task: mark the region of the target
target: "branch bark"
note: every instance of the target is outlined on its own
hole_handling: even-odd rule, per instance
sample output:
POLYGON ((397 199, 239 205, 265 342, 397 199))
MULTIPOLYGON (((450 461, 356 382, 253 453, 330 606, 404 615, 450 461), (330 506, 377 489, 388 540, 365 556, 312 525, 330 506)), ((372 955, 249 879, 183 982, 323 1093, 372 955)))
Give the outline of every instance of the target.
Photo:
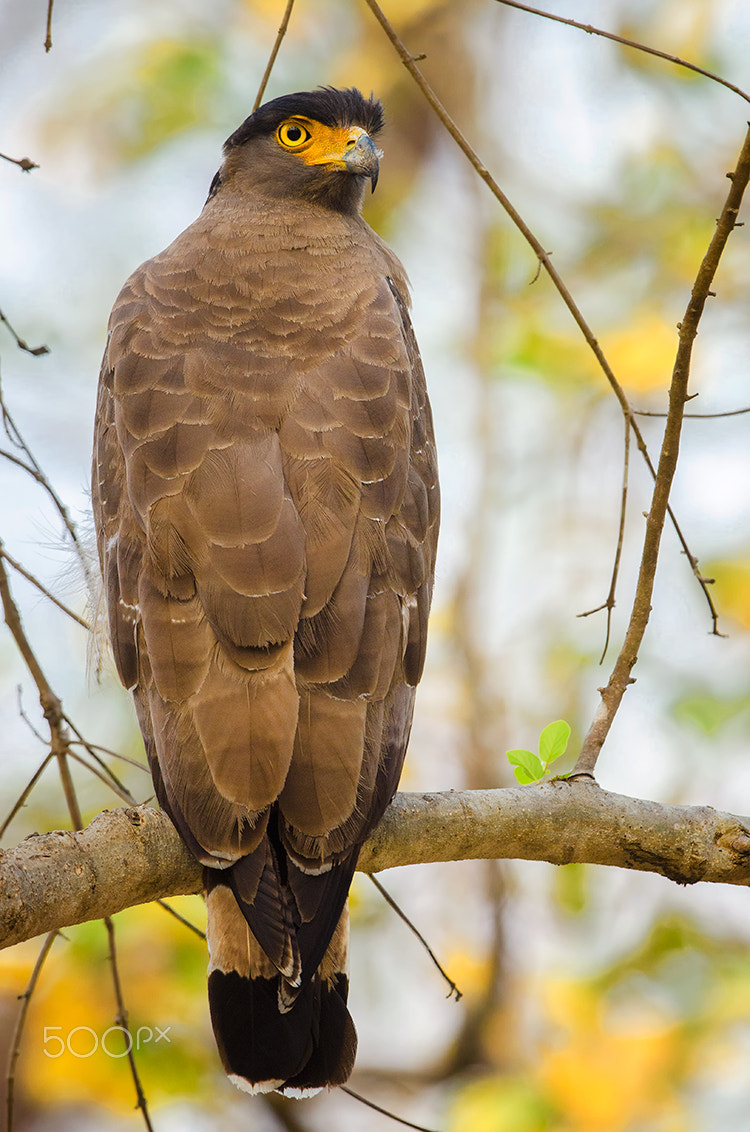
MULTIPOLYGON (((550 782, 527 787, 427 794, 399 793, 362 851, 358 869, 370 873, 410 864, 492 858, 522 858, 560 864, 581 862, 654 872, 681 884, 705 882, 750 885, 750 819, 699 806, 675 806, 607 792, 588 780, 550 782)), ((8 946, 55 929, 114 914, 136 904, 201 891, 201 868, 189 854, 167 816, 148 805, 102 812, 81 832, 60 831, 29 837, 17 847, 0 853, 0 946, 8 946)))

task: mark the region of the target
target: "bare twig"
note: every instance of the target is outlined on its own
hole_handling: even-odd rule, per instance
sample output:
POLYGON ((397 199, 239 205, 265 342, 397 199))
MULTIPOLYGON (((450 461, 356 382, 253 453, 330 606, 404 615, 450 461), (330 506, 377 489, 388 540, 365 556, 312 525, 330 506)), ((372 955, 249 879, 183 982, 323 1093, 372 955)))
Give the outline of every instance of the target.
POLYGON ((20 337, 8 320, 4 313, 0 309, 0 322, 5 325, 14 339, 19 349, 33 356, 41 356, 49 353, 49 347, 45 345, 34 347, 30 347, 25 340, 20 337))
POLYGON ((52 45, 52 19, 54 0, 48 0, 46 23, 46 29, 44 45, 45 50, 48 54, 51 49, 52 45))
POLYGON ((206 933, 194 924, 180 913, 164 900, 160 899, 156 901, 159 906, 200 938, 206 940, 206 933))
POLYGON ((693 343, 713 279, 728 239, 735 226, 742 199, 750 177, 750 130, 748 130, 734 173, 730 174, 731 186, 708 249, 700 266, 684 317, 679 326, 679 342, 669 394, 669 408, 652 500, 647 519, 642 557, 633 605, 623 645, 606 688, 601 690, 602 700, 582 747, 573 774, 592 774, 600 751, 626 689, 632 681, 632 674, 648 622, 662 532, 667 512, 669 495, 677 463, 684 407, 688 399, 687 391, 693 343))
POLYGON ((615 606, 616 590, 624 538, 627 503, 629 471, 630 433, 630 423, 626 418, 624 433, 624 450, 620 513, 617 544, 609 591, 604 603, 594 609, 578 614, 579 617, 587 617, 603 609, 607 610, 605 641, 599 663, 602 664, 605 658, 610 640, 612 612, 615 606))
POLYGON ((599 364, 613 388, 627 417, 632 415, 626 396, 607 361, 593 333, 563 280, 552 263, 550 254, 546 250, 495 180, 477 153, 471 146, 439 99, 381 9, 376 0, 365 0, 398 54, 403 64, 420 89, 438 118, 534 251, 539 264, 548 274, 595 355, 599 364))
POLYGON ((521 10, 586 32, 618 43, 622 45, 659 58, 697 73, 725 87, 746 101, 750 103, 750 94, 715 73, 670 53, 657 49, 642 43, 601 29, 590 24, 584 24, 571 18, 564 17, 526 5, 515 0, 496 0, 506 6, 521 10))
POLYGON ((27 172, 40 167, 39 165, 27 157, 16 159, 0 152, 0 159, 3 159, 20 167, 22 171, 27 172))
MULTIPOLYGON (((742 415, 750 413, 750 407, 740 409, 711 413, 687 413, 683 414, 683 419, 717 419, 742 415)), ((660 411, 634 410, 634 414, 638 416, 661 418, 666 418, 668 414, 660 411)))
POLYGON ((62 602, 19 562, 9 554, 0 539, 0 553, 14 570, 21 575, 41 592, 44 596, 61 610, 85 629, 89 631, 91 627, 86 620, 62 602))
POLYGON ((76 740, 69 740, 69 746, 81 745, 121 791, 126 789, 124 785, 108 765, 104 761, 99 753, 100 751, 148 773, 148 768, 141 763, 128 757, 90 743, 86 740, 67 714, 63 713, 63 720, 75 736, 76 740))
MULTIPOLYGON (((82 737, 75 740, 68 740, 67 755, 83 766, 107 785, 123 801, 131 805, 138 805, 137 801, 91 746, 82 737), (99 765, 100 769, 92 765, 72 749, 76 744, 81 745, 99 765)), ((24 805, 51 760, 56 756, 50 751, 20 794, 0 828, 0 838, 2 838, 13 819, 24 805)), ((33 733, 44 743, 50 745, 32 726, 33 733)), ((133 760, 126 760, 141 769, 146 769, 133 760)), ((21 716, 31 725, 23 711, 21 716)), ((74 725, 70 725, 77 735, 79 734, 74 725)), ((69 718, 63 714, 63 718, 67 723, 69 718)))
POLYGON ((409 1128, 417 1130, 417 1132, 433 1132, 424 1126, 416 1124, 394 1114, 388 1110, 363 1096, 347 1086, 342 1085, 338 1087, 345 1093, 360 1103, 387 1117, 397 1123, 409 1128))
POLYGON ((25 634, 18 609, 13 599, 2 555, 0 557, 0 598, 6 623, 37 687, 43 712, 48 721, 53 721, 60 716, 60 701, 51 689, 25 634))
POLYGON ((0 555, 0 598, 6 623, 37 687, 43 713, 50 729, 50 745, 52 755, 56 758, 67 805, 74 827, 80 829, 83 823, 68 763, 68 737, 63 716, 61 703, 49 684, 24 631, 19 611, 12 596, 3 557, 0 555))
POLYGON ((35 738, 44 746, 49 746, 48 742, 34 724, 25 709, 23 702, 23 687, 20 683, 17 687, 17 703, 19 715, 35 738))
POLYGON ((259 87, 253 107, 254 112, 260 105, 262 100, 283 39, 286 33, 294 4, 294 0, 287 0, 286 6, 268 62, 259 87))
POLYGON ((137 801, 133 796, 114 776, 109 774, 109 769, 104 765, 104 771, 93 765, 81 755, 72 750, 69 743, 67 757, 74 760, 81 765, 93 775, 98 778, 124 802, 131 805, 138 805, 137 801))
MULTIPOLYGON (((84 739, 80 732, 68 716, 64 713, 64 718, 71 731, 77 736, 76 740, 71 740, 71 746, 76 745, 76 741, 82 745, 94 758, 98 758, 97 752, 119 760, 149 775, 149 767, 142 762, 109 748, 96 744, 84 739)), ((110 767, 105 768, 111 773, 110 767)))
POLYGON ((49 481, 24 439, 5 403, 1 385, 0 388, 0 414, 6 434, 11 442, 24 454, 25 461, 4 450, 0 450, 0 455, 21 467, 43 487, 56 509, 73 544, 83 571, 89 591, 93 589, 94 583, 88 558, 85 549, 80 540, 77 529, 66 506, 49 481))
POLYGON ((14 1117, 15 1083, 15 1071, 20 1052, 23 1032, 30 1001, 38 980, 44 963, 55 939, 59 933, 55 930, 48 933, 38 955, 30 978, 25 991, 20 995, 21 1005, 10 1044, 10 1049, 7 1073, 6 1098, 7 1132, 12 1132, 14 1117))
POLYGON ((53 727, 52 751, 57 759, 59 772, 69 814, 74 828, 78 830, 83 829, 83 821, 68 761, 70 753, 67 748, 67 740, 63 727, 53 727))
POLYGON ((6 459, 10 462, 21 468, 39 482, 42 483, 43 476, 39 474, 37 470, 17 456, 10 452, 4 449, 0 449, 0 457, 6 459))
POLYGON ((121 1029, 125 1040, 127 1057, 136 1092, 137 1100, 136 1107, 141 1110, 145 1125, 149 1132, 153 1132, 148 1110, 147 1103, 138 1072, 133 1051, 133 1042, 128 1021, 128 1014, 125 1004, 117 961, 115 930, 111 917, 105 917, 104 921, 108 937, 109 957, 117 1006, 117 1014, 115 1018, 115 1025, 121 1029))
MULTIPOLYGON (((540 267, 545 270, 584 337, 615 395, 636 439, 637 446, 653 478, 657 477, 656 470, 651 459, 642 433, 623 389, 610 366, 596 338, 565 283, 553 265, 549 254, 502 190, 442 104, 405 46, 375 0, 364 0, 377 19, 405 67, 420 89, 440 121, 534 251, 540 267)), ((718 617, 708 587, 698 568, 698 561, 689 548, 671 507, 668 507, 668 515, 709 607, 715 633, 718 617)))
POLYGON ((424 937, 378 879, 373 874, 369 874, 369 878, 388 905, 393 909, 423 946, 430 958, 449 988, 448 999, 454 995, 457 1002, 463 997, 462 993, 444 969, 424 937))
POLYGON ((8 815, 0 827, 0 838, 3 837, 8 827, 16 815, 24 805, 27 799, 49 763, 54 756, 50 752, 44 759, 17 799, 8 815))

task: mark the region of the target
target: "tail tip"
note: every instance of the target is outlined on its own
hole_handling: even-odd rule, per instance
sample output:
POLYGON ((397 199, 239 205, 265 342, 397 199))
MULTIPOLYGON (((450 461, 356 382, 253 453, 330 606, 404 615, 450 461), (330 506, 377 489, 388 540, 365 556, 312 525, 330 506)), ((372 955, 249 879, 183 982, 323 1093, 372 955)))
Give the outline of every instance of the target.
POLYGON ((225 972, 214 970, 209 974, 209 999, 215 1036, 229 1080, 242 1091, 252 1095, 278 1091, 295 1099, 311 1097, 324 1089, 345 1083, 352 1071, 357 1046, 356 1031, 346 1006, 348 979, 342 972, 329 980, 316 976, 304 986, 291 1009, 280 1014, 278 1007, 278 978, 245 978, 235 971, 225 972))

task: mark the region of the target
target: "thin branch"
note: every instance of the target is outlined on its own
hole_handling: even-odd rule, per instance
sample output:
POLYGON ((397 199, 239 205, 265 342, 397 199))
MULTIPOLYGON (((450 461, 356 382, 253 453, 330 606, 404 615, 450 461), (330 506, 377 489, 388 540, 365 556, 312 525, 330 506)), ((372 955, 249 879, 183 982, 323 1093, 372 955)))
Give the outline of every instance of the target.
POLYGON ((72 619, 85 629, 90 631, 91 627, 86 620, 62 602, 19 562, 8 553, 0 538, 0 553, 14 570, 21 575, 41 592, 44 596, 72 619))
MULTIPOLYGON (((25 340, 20 337, 1 310, 0 311, 0 322, 5 324, 5 325, 14 339, 18 348, 34 356, 41 356, 49 353, 49 347, 45 345, 34 347, 29 347, 25 340)), ((23 162, 29 159, 22 159, 23 162)), ((6 160, 13 160, 9 158, 6 160)))
POLYGON ((127 804, 132 805, 138 805, 137 801, 130 792, 115 779, 102 771, 98 767, 94 766, 82 756, 74 751, 68 746, 67 757, 74 760, 99 779, 123 801, 127 804))
POLYGON ((515 0, 495 0, 510 7, 579 29, 588 33, 611 40, 625 46, 662 59, 673 64, 688 69, 725 87, 746 101, 750 103, 750 94, 715 73, 670 53, 649 46, 642 43, 601 29, 590 24, 584 24, 571 18, 564 17, 520 3, 515 0))
MULTIPOLYGON (((95 752, 99 752, 110 757, 118 759, 149 775, 149 767, 142 762, 111 749, 84 739, 80 732, 75 725, 65 713, 64 716, 65 721, 77 738, 76 740, 71 740, 71 746, 80 743, 93 757, 97 757, 95 752)), ((106 768, 112 773, 109 767, 106 768)))
MULTIPOLYGON (((703 881, 750 886, 750 819, 704 806, 678 806, 637 799, 602 790, 588 778, 521 787, 428 794, 398 794, 360 853, 358 870, 369 873, 412 864, 477 859, 528 859, 560 864, 580 862, 658 873, 682 885, 703 881)), ((102 812, 82 832, 62 831, 32 836, 0 855, 0 947, 14 944, 48 931, 110 915, 137 904, 203 891, 203 869, 188 851, 167 815, 147 805, 102 812)))
POLYGON ((643 550, 632 610, 623 645, 606 688, 601 690, 602 700, 585 740, 573 773, 592 774, 599 754, 627 687, 632 681, 632 674, 649 619, 661 537, 667 512, 669 495, 678 460, 684 406, 688 399, 688 385, 693 344, 713 279, 728 239, 736 224, 741 202, 750 177, 750 128, 747 133, 734 173, 730 174, 731 186, 707 251, 701 263, 683 319, 679 326, 679 343, 669 393, 669 408, 652 500, 647 519, 643 550))
POLYGON ((408 927, 422 945, 449 988, 448 999, 454 995, 457 1003, 464 995, 447 973, 424 937, 378 879, 373 874, 369 874, 369 879, 376 888, 386 902, 408 927))
MULTIPOLYGON (((77 738, 69 741, 69 747, 76 745, 81 745, 113 783, 121 790, 125 791, 126 787, 104 761, 98 752, 101 751, 111 757, 117 758, 147 773, 148 768, 135 760, 128 757, 90 743, 83 736, 80 731, 68 716, 63 712, 62 719, 77 738)), ((135 804, 133 797, 127 799, 135 804)))
POLYGON ((82 828, 83 822, 68 763, 68 737, 64 721, 61 702, 50 686, 24 631, 19 611, 12 596, 4 560, 0 555, 0 598, 6 623, 37 687, 43 713, 50 729, 50 747, 52 755, 56 758, 68 810, 75 828, 82 828))
MULTIPOLYGON (((537 258, 539 267, 545 270, 584 337, 615 395, 636 439, 636 443, 652 477, 656 479, 656 470, 651 459, 642 433, 624 392, 593 333, 564 281, 551 262, 551 257, 507 197, 440 101, 416 64, 415 57, 410 54, 375 0, 363 0, 373 13, 408 71, 443 125, 531 247, 537 258)), ((717 631, 718 616, 706 583, 699 570, 697 558, 691 553, 671 507, 668 507, 668 514, 695 577, 703 592, 712 617, 713 631, 717 631)))
POLYGON ((34 468, 18 457, 4 449, 0 449, 0 456, 17 465, 42 484, 44 477, 34 468))
POLYGON ((160 899, 156 901, 159 906, 200 938, 206 940, 206 933, 185 917, 164 900, 160 899))
POLYGON ((3 559, 0 555, 0 602, 3 608, 4 618, 19 651, 37 687, 43 712, 48 721, 60 714, 60 701, 51 689, 25 634, 18 609, 13 599, 3 559))
POLYGON ((347 1086, 341 1084, 340 1090, 362 1104, 387 1117, 393 1121, 409 1128, 417 1130, 417 1132, 433 1132, 424 1126, 416 1124, 394 1114, 388 1110, 363 1096, 347 1086))
POLYGON ((253 112, 260 106, 282 42, 287 30, 295 0, 287 0, 285 11, 269 58, 256 97, 253 107, 253 112))
MULTIPOLYGON (((750 413, 750 407, 745 408, 712 413, 687 413, 683 414, 683 419, 715 419, 738 416, 750 413)), ((638 416, 661 418, 666 418, 668 413, 660 411, 634 410, 634 414, 638 416)))
POLYGON ((52 19, 54 0, 48 0, 46 23, 46 31, 44 44, 45 52, 49 53, 52 46, 52 19))
POLYGON ((78 535, 76 526, 71 518, 68 510, 48 479, 24 439, 5 403, 2 388, 0 384, 0 414, 6 434, 12 443, 24 453, 28 464, 4 450, 0 450, 0 455, 21 467, 43 487, 59 514, 76 551, 89 591, 94 590, 94 583, 87 555, 78 535))
POLYGON ((48 742, 34 724, 25 709, 23 702, 23 687, 20 683, 17 687, 17 706, 19 715, 34 737, 44 746, 49 746, 48 742))
POLYGON ((115 1018, 115 1025, 121 1029, 126 1040, 126 1052, 136 1092, 137 1100, 136 1107, 141 1110, 146 1128, 151 1132, 153 1131, 149 1115, 147 1103, 138 1072, 133 1051, 133 1042, 128 1021, 128 1014, 125 1004, 117 961, 115 930, 111 917, 105 917, 104 921, 108 937, 108 955, 111 966, 111 970, 117 1005, 117 1014, 115 1018))
POLYGON ((50 752, 42 762, 19 796, 5 820, 0 827, 0 838, 3 837, 8 827, 16 815, 24 805, 27 799, 49 763, 54 756, 50 752))
POLYGON ((55 930, 48 933, 38 955, 28 984, 23 994, 19 996, 21 1000, 21 1005, 11 1040, 6 1081, 6 1098, 7 1132, 12 1132, 14 1117, 15 1085, 15 1071, 20 1052, 24 1028, 31 997, 34 991, 45 961, 55 939, 59 933, 55 930))
POLYGON ((20 167, 22 171, 27 172, 40 167, 39 165, 27 157, 16 159, 0 152, 0 159, 3 159, 20 167))
POLYGON ((620 512, 617 544, 609 591, 604 603, 594 609, 578 614, 579 617, 587 617, 606 608, 607 612, 605 640, 599 663, 603 663, 608 649, 611 631, 612 612, 615 606, 616 590, 624 539, 627 504, 629 474, 630 428, 629 422, 626 418, 624 433, 624 449, 620 512))
POLYGON ((599 364, 619 400, 624 412, 629 418, 632 414, 626 396, 607 361, 593 333, 563 280, 552 263, 551 257, 495 180, 476 152, 471 146, 439 99, 381 9, 376 0, 363 0, 375 16, 405 66, 442 124, 511 219, 535 253, 539 264, 549 276, 596 357, 599 364))

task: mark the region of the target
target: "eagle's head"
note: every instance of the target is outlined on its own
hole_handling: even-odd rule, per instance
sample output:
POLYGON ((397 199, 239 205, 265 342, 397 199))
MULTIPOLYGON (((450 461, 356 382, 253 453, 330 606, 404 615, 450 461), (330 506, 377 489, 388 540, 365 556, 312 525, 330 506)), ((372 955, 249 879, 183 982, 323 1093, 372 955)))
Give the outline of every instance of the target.
POLYGON ((378 99, 364 97, 355 87, 343 90, 328 87, 285 95, 263 104, 238 127, 224 144, 225 159, 211 186, 209 199, 236 178, 238 187, 276 197, 296 198, 316 202, 339 211, 356 212, 361 208, 366 180, 370 180, 373 192, 378 179, 379 155, 374 140, 383 125, 383 109, 378 99))

